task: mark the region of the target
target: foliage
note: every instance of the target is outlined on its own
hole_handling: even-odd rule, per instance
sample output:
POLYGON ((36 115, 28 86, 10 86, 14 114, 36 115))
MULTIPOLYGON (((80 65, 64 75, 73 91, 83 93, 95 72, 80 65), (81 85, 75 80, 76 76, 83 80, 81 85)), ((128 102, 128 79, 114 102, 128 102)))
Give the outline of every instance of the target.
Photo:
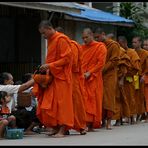
POLYGON ((132 40, 130 39, 134 36, 140 35, 143 39, 146 35, 147 37, 148 32, 148 28, 147 28, 142 25, 144 21, 144 17, 143 16, 144 12, 144 8, 139 6, 140 5, 136 5, 135 2, 121 2, 120 5, 120 16, 124 17, 128 19, 132 19, 135 23, 135 26, 132 28, 119 27, 118 29, 119 33, 117 34, 121 35, 121 34, 126 36, 128 40, 132 40))

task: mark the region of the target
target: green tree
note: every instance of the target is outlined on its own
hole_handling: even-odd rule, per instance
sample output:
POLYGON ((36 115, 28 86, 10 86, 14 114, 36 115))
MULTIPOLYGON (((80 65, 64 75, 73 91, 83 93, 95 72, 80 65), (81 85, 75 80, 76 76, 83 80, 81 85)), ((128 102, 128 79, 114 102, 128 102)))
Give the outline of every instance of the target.
POLYGON ((133 2, 121 2, 120 5, 120 16, 124 17, 125 18, 133 20, 135 24, 134 27, 130 28, 124 27, 118 27, 118 35, 122 35, 126 36, 129 42, 130 44, 131 42, 131 38, 132 40, 133 36, 139 35, 143 38, 147 36, 148 32, 148 29, 147 28, 143 26, 144 19, 144 15, 143 14, 145 13, 143 8, 138 5, 137 5, 133 2))

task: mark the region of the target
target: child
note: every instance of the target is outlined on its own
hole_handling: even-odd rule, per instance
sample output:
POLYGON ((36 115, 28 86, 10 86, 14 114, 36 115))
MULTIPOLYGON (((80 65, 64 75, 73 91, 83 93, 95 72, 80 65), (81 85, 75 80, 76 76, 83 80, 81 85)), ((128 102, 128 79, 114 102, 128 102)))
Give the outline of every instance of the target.
POLYGON ((9 103, 11 99, 10 95, 8 95, 8 93, 4 91, 0 91, 0 138, 3 138, 4 136, 5 131, 5 127, 8 126, 12 128, 15 128, 16 126, 16 120, 15 116, 11 115, 10 112, 9 107, 8 109, 7 103, 9 103))
MULTIPOLYGON (((26 129, 25 130, 24 134, 27 135, 35 134, 35 132, 33 132, 33 128, 38 125, 40 125, 40 122, 36 116, 36 109, 37 101, 35 97, 33 95, 31 98, 31 105, 28 107, 22 107, 18 105, 17 109, 18 110, 14 112, 14 113, 16 117, 16 121, 17 127, 22 128, 26 129)), ((32 78, 32 74, 31 73, 27 73, 23 75, 22 79, 22 83, 26 83, 28 81, 32 78)), ((31 87, 26 90, 23 92, 32 93, 32 87, 31 87)))

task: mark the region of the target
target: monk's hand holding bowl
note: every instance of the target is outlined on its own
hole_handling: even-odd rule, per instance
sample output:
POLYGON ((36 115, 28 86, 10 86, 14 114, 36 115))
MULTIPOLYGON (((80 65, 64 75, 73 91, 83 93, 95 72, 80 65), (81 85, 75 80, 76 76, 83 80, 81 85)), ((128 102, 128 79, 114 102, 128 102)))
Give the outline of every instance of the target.
POLYGON ((88 79, 90 77, 91 73, 89 71, 85 73, 84 74, 85 79, 88 79))
POLYGON ((51 69, 49 69, 49 64, 44 64, 42 65, 41 65, 39 70, 42 72, 44 72, 51 69))

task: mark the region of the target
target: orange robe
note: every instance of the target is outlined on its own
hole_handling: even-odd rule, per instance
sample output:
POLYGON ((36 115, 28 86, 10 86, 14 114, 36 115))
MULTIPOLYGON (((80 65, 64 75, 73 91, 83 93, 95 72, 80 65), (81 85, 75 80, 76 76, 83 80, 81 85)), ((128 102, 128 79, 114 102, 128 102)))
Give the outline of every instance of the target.
POLYGON ((73 129, 80 131, 81 129, 85 129, 86 127, 86 116, 84 100, 84 79, 81 66, 82 62, 82 51, 81 47, 77 42, 72 40, 71 42, 73 57, 72 74, 72 80, 73 84, 72 94, 73 101, 74 115, 74 125, 73 129))
POLYGON ((91 74, 92 75, 88 78, 90 79, 85 79, 85 84, 84 82, 85 90, 85 99, 86 114, 87 122, 89 122, 93 123, 93 128, 98 128, 101 126, 102 116, 102 104, 103 90, 102 71, 103 67, 104 67, 107 51, 107 50, 104 44, 100 42, 93 41, 88 45, 82 45, 83 52, 82 61, 82 69, 84 73, 89 71, 91 74))
POLYGON ((46 63, 49 64, 50 70, 50 71, 54 77, 53 82, 45 89, 40 88, 36 83, 34 86, 33 91, 36 96, 38 100, 37 112, 37 116, 42 123, 46 126, 49 127, 53 127, 59 125, 65 125, 68 127, 73 127, 74 121, 73 105, 72 98, 72 71, 71 73, 72 65, 72 56, 70 39, 66 36, 58 32, 56 32, 48 41, 48 50, 46 59, 46 63))
POLYGON ((146 108, 146 112, 148 112, 148 74, 145 75, 145 80, 144 81, 145 83, 144 88, 145 102, 146 108))
MULTIPOLYGON (((145 100, 146 102, 145 101, 146 107, 146 112, 148 112, 148 73, 145 73, 144 84, 144 90, 145 100)), ((148 54, 148 50, 146 50, 147 52, 148 54)))
POLYGON ((130 116, 132 116, 136 114, 137 113, 136 106, 136 98, 137 98, 136 94, 136 90, 135 90, 133 77, 136 73, 140 71, 140 59, 138 55, 134 49, 128 48, 126 51, 128 56, 130 57, 130 67, 128 69, 124 83, 124 87, 126 94, 126 95, 130 109, 130 116))
MULTIPOLYGON (((144 86, 145 88, 144 84, 145 86, 144 82, 141 82, 140 85, 140 89, 136 92, 137 96, 140 96, 138 97, 137 98, 137 113, 140 114, 144 113, 146 110, 145 101, 146 101, 144 93, 144 86)), ((140 64, 141 68, 140 77, 140 79, 143 75, 148 74, 148 52, 146 50, 142 49, 138 50, 135 51, 138 53, 138 54, 140 58, 140 64)))
MULTIPOLYGON (((124 87, 119 85, 119 82, 122 77, 126 77, 125 76, 127 72, 127 69, 130 65, 130 59, 125 50, 125 48, 124 50, 121 46, 120 48, 120 59, 118 65, 118 78, 117 91, 115 105, 115 113, 112 118, 113 119, 117 120, 121 118, 122 117, 130 117, 130 110, 129 106, 125 93, 124 87)), ((123 81, 123 86, 124 84, 124 79, 123 81)))
POLYGON ((117 76, 118 64, 120 56, 120 48, 119 44, 111 39, 108 39, 104 42, 107 48, 107 56, 105 66, 103 70, 103 83, 104 87, 103 102, 103 113, 104 119, 107 118, 112 118, 113 113, 115 113, 115 104, 116 98, 117 80, 117 76), (104 113, 105 111, 105 115, 104 113))

